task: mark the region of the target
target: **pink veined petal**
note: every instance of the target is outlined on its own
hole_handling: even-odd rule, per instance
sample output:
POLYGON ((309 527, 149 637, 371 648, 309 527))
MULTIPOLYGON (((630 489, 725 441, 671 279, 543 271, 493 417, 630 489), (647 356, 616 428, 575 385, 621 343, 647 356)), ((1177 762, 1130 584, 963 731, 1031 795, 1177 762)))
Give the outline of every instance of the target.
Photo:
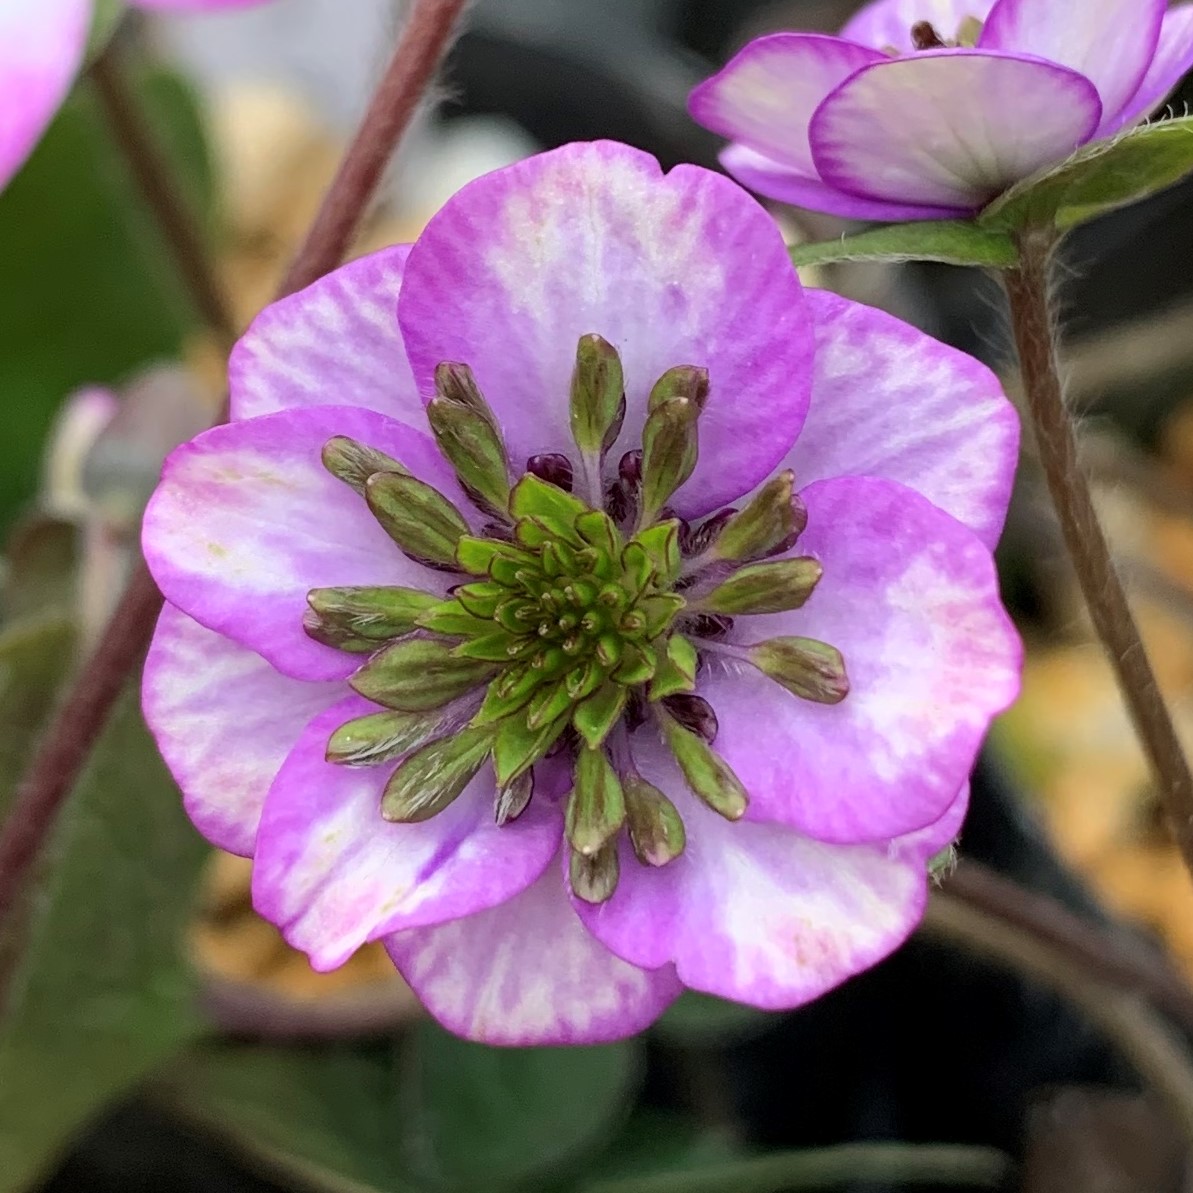
POLYGON ((397 301, 409 245, 387 248, 345 264, 304 289, 267 306, 255 319, 233 350, 229 362, 229 383, 232 419, 245 419, 280 410, 314 406, 349 405, 377 411, 413 426, 425 427, 425 417, 397 324, 397 301))
POLYGON ((829 844, 815 841, 788 827, 741 822, 732 825, 687 793, 674 763, 652 740, 637 755, 645 776, 673 797, 685 822, 688 843, 680 857, 660 869, 639 864, 628 845, 623 846, 619 885, 611 900, 598 907, 573 899, 578 914, 590 931, 619 956, 645 968, 673 963, 680 980, 688 987, 767 1009, 786 1009, 807 1003, 894 952, 919 922, 927 895, 927 861, 934 851, 925 835, 863 844, 829 844))
POLYGON ((489 908, 513 898, 542 875, 557 852, 562 823, 559 808, 548 799, 536 798, 517 821, 498 828, 493 817, 495 781, 488 766, 448 808, 423 823, 403 825, 386 822, 380 812, 382 792, 394 766, 351 767, 325 762, 324 754, 330 734, 347 720, 378 710, 376 706, 353 695, 317 716, 306 728, 278 774, 268 794, 258 834, 253 871, 253 897, 256 910, 280 928, 289 944, 308 953, 313 967, 322 971, 342 964, 362 944, 401 929, 439 923, 489 908))
POLYGON ((958 793, 943 815, 931 825, 896 838, 891 843, 890 848, 902 856, 915 852, 921 858, 929 860, 946 847, 956 841, 961 832, 969 807, 971 790, 968 781, 958 793))
POLYGON ((810 210, 856 220, 893 222, 920 219, 945 219, 970 213, 967 207, 946 208, 933 206, 900 204, 865 198, 834 188, 820 180, 797 172, 743 145, 731 144, 720 153, 720 160, 727 172, 743 185, 774 200, 810 210))
POLYGON ((910 34, 913 25, 921 21, 928 21, 945 41, 955 40, 963 21, 970 17, 984 21, 995 0, 875 0, 859 10, 842 29, 841 36, 876 49, 894 48, 904 54, 914 50, 910 34))
POLYGON ((571 450, 567 400, 579 336, 597 332, 616 346, 623 359, 628 407, 624 427, 612 457, 639 443, 649 390, 664 371, 682 363, 706 366, 712 390, 700 424, 700 459, 692 478, 673 503, 682 514, 712 511, 762 481, 791 444, 806 410, 812 344, 799 286, 778 230, 764 210, 729 179, 693 166, 679 166, 664 176, 655 158, 614 142, 565 145, 485 176, 464 187, 433 217, 411 252, 399 301, 399 321, 420 390, 428 395, 435 364, 446 359, 468 363, 505 430, 515 468, 535 452, 571 450))
POLYGON ((874 477, 847 477, 813 483, 802 494, 808 509, 808 525, 794 553, 812 555, 822 562, 824 575, 804 608, 792 612, 738 619, 732 638, 746 644, 789 634, 825 641, 841 651, 852 688, 841 704, 827 706, 796 698, 744 662, 715 660, 698 680, 698 691, 713 704, 720 724, 715 746, 742 780, 751 798, 747 819, 782 823, 821 841, 852 842, 890 839, 933 823, 944 813, 967 777, 990 722, 1018 693, 1022 645, 999 599, 998 581, 990 551, 966 528, 907 487, 874 477))
POLYGON ((850 473, 887 478, 914 489, 973 530, 989 548, 996 544, 1006 515, 1018 457, 1019 419, 994 373, 969 356, 943 344, 890 315, 825 291, 806 291, 817 337, 812 400, 803 430, 783 465, 793 469, 801 485, 850 473))
POLYGON ((979 42, 980 48, 1027 54, 1069 67, 1090 80, 1098 90, 1103 110, 1101 132, 1118 125, 1120 113, 1137 90, 1155 54, 1167 0, 1082 0, 1078 5, 1069 0, 998 0, 989 14, 979 42))
POLYGON ((201 623, 260 653, 284 674, 306 680, 343 679, 359 665, 360 658, 312 641, 301 626, 307 592, 314 587, 345 585, 404 585, 443 592, 446 577, 403 556, 372 516, 362 496, 327 472, 321 462, 322 447, 333 435, 348 435, 393 457, 468 511, 453 476, 428 435, 370 411, 344 406, 287 411, 212 428, 167 457, 160 484, 146 510, 141 537, 146 561, 167 599, 201 623))
POLYGON ((683 990, 672 966, 642 970, 618 958, 587 932, 571 908, 559 871, 552 865, 533 886, 501 906, 439 926, 396 933, 385 942, 393 961, 432 1015, 447 1029, 464 1037, 492 1045, 518 1046, 602 1043, 630 1036, 650 1025, 683 990))
POLYGON ((863 66, 886 59, 882 53, 833 37, 813 34, 779 33, 752 40, 720 71, 692 90, 688 106, 692 117, 703 126, 753 149, 805 175, 816 175, 807 135, 809 122, 825 96, 863 66))
POLYGON ((223 850, 251 857, 265 798, 275 776, 309 720, 345 694, 342 683, 306 683, 283 676, 257 654, 204 627, 168 603, 162 610, 144 669, 142 699, 145 717, 162 755, 181 790, 187 812, 203 835, 223 850))
POLYGON ((28 157, 70 89, 83 58, 91 13, 90 0, 5 0, 0 6, 0 189, 7 183, 28 157))
POLYGON ((812 119, 809 135, 819 175, 834 188, 892 202, 976 208, 1037 169, 1066 157, 1093 135, 1101 120, 1101 105, 1094 85, 1073 70, 1046 62, 989 51, 943 50, 877 63, 856 73, 824 101, 812 119))
POLYGON ((1157 109, 1193 67, 1193 4, 1182 4, 1168 11, 1164 16, 1155 55, 1139 87, 1117 117, 1117 127, 1124 127, 1143 119, 1157 109))

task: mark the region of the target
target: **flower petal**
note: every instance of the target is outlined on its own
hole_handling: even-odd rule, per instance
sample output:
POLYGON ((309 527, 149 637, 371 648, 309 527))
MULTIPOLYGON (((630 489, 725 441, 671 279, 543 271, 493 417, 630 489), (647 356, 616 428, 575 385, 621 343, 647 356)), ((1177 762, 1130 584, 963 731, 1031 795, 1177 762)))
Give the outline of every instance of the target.
POLYGON ((686 793, 676 767, 655 747, 641 752, 642 773, 676 800, 688 833, 685 853, 661 869, 642 865, 628 848, 623 848, 619 884, 611 900, 597 907, 574 900, 579 916, 593 934, 623 959, 646 968, 673 963, 682 982, 691 988, 768 1009, 786 1009, 806 1003, 893 952, 918 924, 927 897, 927 841, 903 839, 851 845, 819 843, 786 826, 727 822, 686 793))
POLYGON ((638 443, 650 388, 664 371, 679 364, 705 365, 711 373, 711 394, 700 424, 700 458, 693 476, 674 503, 681 513, 695 514, 719 507, 762 481, 791 444, 805 413, 811 341, 799 286, 778 230, 764 210, 726 178, 695 166, 679 166, 664 177, 654 157, 614 142, 568 145, 482 177, 461 189, 432 219, 410 254, 399 302, 399 320, 420 391, 430 393, 434 366, 444 360, 467 362, 504 427, 515 466, 534 453, 571 450, 568 396, 578 337, 594 331, 616 345, 623 358, 629 408, 617 453, 638 443))
POLYGON ((689 112, 698 123, 735 141, 740 142, 805 175, 815 175, 807 127, 817 107, 829 93, 862 67, 886 59, 882 53, 828 35, 780 33, 752 40, 717 73, 696 87, 689 98, 689 112))
POLYGON ((166 763, 182 791, 187 812, 201 832, 219 848, 251 857, 267 791, 307 722, 345 693, 341 683, 305 683, 281 675, 257 654, 204 627, 168 603, 162 610, 144 669, 142 700, 145 717, 166 763))
POLYGON ((1167 0, 1083 0, 1076 5, 1070 0, 998 0, 988 16, 979 44, 983 48, 1033 55, 1074 69, 1095 84, 1103 104, 1103 126, 1117 127, 1119 114, 1137 90, 1155 54, 1167 0))
POLYGON ((1183 4, 1167 12, 1164 17, 1155 55, 1139 87, 1117 117, 1117 127, 1123 127, 1141 120, 1157 109, 1193 67, 1193 4, 1183 4))
POLYGON ((913 488, 973 530, 990 548, 997 542, 1007 510, 1018 456, 1019 419, 994 373, 969 356, 943 344, 890 315, 826 291, 806 291, 815 322, 817 342, 812 400, 803 430, 783 465, 793 469, 801 485, 850 473, 887 478, 913 488))
POLYGON ((818 172, 829 185, 867 197, 897 202, 976 208, 1038 168, 1067 157, 1093 135, 1102 117, 1095 86, 1078 73, 1050 63, 987 51, 941 50, 875 64, 858 72, 827 98, 811 120, 810 137, 818 172))
POLYGON ((929 21, 944 40, 955 40, 963 21, 969 17, 984 21, 995 0, 874 0, 855 14, 840 32, 843 37, 877 49, 894 48, 903 54, 914 50, 910 31, 916 22, 929 21))
POLYGON ((402 825, 381 819, 381 794, 393 767, 349 767, 325 762, 324 752, 331 733, 349 719, 377 710, 375 706, 353 695, 314 718, 279 771, 267 798, 259 830, 253 870, 253 899, 258 912, 279 926, 289 944, 308 953, 314 968, 324 970, 340 965, 362 944, 403 928, 426 926, 492 907, 514 897, 537 879, 556 854, 562 828, 559 810, 548 799, 538 799, 514 822, 498 828, 493 819, 494 779, 488 766, 446 810, 422 823, 402 825))
POLYGON ((550 866, 535 885, 503 905, 440 926, 397 933, 384 942, 395 964, 434 1017, 451 1032, 489 1044, 515 1046, 598 1043, 628 1037, 650 1025, 683 989, 670 966, 650 970, 637 968, 616 957, 586 931, 569 904, 559 872, 550 866))
POLYGON ((306 288, 265 307, 233 349, 228 366, 232 419, 244 419, 280 410, 322 405, 351 405, 383 413, 414 426, 423 426, 425 418, 397 324, 397 300, 409 246, 394 246, 347 263, 306 288))
POLYGON ((0 6, 0 189, 5 185, 23 164, 68 93, 83 58, 91 12, 90 0, 5 0, 0 6))
POLYGON ((129 0, 136 7, 147 10, 170 11, 214 11, 252 7, 271 2, 271 0, 129 0))
POLYGON ((916 493, 890 481, 869 477, 848 477, 814 483, 802 492, 810 520, 796 550, 820 559, 825 574, 802 610, 738 620, 734 639, 750 643, 778 635, 802 635, 830 643, 843 653, 851 691, 839 705, 826 706, 799 699, 745 664, 714 665, 699 680, 699 693, 712 703, 720 723, 716 745, 751 794, 748 818, 784 823, 822 841, 850 842, 889 839, 928 825, 941 816, 964 783, 992 717, 1010 704, 1018 690, 1022 646, 999 600, 998 582, 990 552, 970 531, 916 493))
POLYGON ((313 407, 216 427, 175 450, 165 462, 162 479, 146 510, 142 535, 146 561, 167 599, 205 625, 255 650, 286 675, 308 680, 342 679, 359 665, 359 658, 312 641, 302 628, 307 592, 315 586, 397 584, 443 591, 445 578, 404 557, 371 515, 363 498, 321 466, 321 448, 332 435, 349 435, 390 455, 463 506, 463 497, 429 436, 372 412, 350 407, 313 407))
POLYGON ((914 849, 919 851, 928 860, 958 839, 968 811, 971 791, 968 781, 962 788, 942 816, 931 825, 895 839, 892 844, 904 851, 914 849))
POLYGON ((919 219, 945 219, 970 213, 968 207, 947 208, 934 206, 901 204, 865 198, 832 187, 820 180, 794 171, 743 145, 731 144, 720 153, 720 160, 725 169, 744 186, 776 201, 853 220, 894 222, 919 219))

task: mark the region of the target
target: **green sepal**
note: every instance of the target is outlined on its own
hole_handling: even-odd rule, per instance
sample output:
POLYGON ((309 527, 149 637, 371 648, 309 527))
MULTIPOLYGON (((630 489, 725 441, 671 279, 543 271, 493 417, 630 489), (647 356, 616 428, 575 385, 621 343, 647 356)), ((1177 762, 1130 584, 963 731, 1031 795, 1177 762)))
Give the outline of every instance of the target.
POLYGON ((487 681, 497 668, 492 663, 454 656, 452 645, 433 639, 420 637, 401 640, 379 651, 348 679, 350 686, 361 695, 387 708, 410 712, 417 712, 439 708, 487 681))
POLYGON ((619 429, 624 410, 624 385, 622 365, 616 349, 599 335, 589 334, 580 337, 577 346, 575 366, 572 379, 569 417, 572 436, 582 455, 595 458, 603 451, 619 429))
POLYGON ((494 820, 499 827, 516 819, 525 811, 533 795, 535 785, 533 771, 528 769, 509 783, 498 788, 494 806, 494 820))
POLYGON ((572 716, 572 724, 591 750, 597 750, 609 734, 624 710, 628 695, 627 688, 618 683, 608 682, 577 706, 572 716))
POLYGON ((540 674, 524 663, 521 668, 508 670, 490 683, 480 708, 473 718, 471 723, 478 726, 497 722, 523 708, 542 682, 540 674))
POLYGON ((732 616, 783 612, 800 608, 811 595, 822 574, 821 564, 812 557, 797 557, 749 565, 738 569, 710 592, 699 598, 692 606, 698 611, 732 616))
POLYGON ((456 362, 442 362, 436 366, 434 375, 436 392, 438 397, 483 417, 495 432, 500 436, 500 426, 491 408, 482 394, 469 365, 456 362))
POLYGON ((740 820, 748 807, 748 795, 740 780, 726 762, 698 735, 686 729, 667 713, 660 710, 659 719, 667 745, 675 756, 689 788, 711 809, 730 821, 740 820))
POLYGON ((795 476, 791 470, 783 470, 764 485, 745 507, 728 520, 718 534, 709 551, 712 558, 729 562, 743 562, 761 558, 793 539, 803 528, 802 504, 798 506, 794 488, 795 476))
POLYGON ((312 639, 348 652, 369 653, 377 649, 380 644, 413 630, 422 614, 440 602, 437 596, 414 589, 397 587, 344 587, 311 589, 307 597, 309 608, 304 615, 304 628, 312 639))
POLYGON ((565 680, 569 694, 574 701, 582 700, 593 693, 602 683, 606 673, 596 658, 591 658, 566 672, 565 680))
POLYGON ((463 488, 488 511, 504 516, 507 508, 510 490, 508 461, 505 446, 493 420, 469 406, 440 397, 434 397, 427 403, 426 412, 431 429, 441 453, 452 466, 463 488))
POLYGON ((523 475, 511 491, 509 501, 509 513, 516 518, 539 518, 558 525, 566 531, 565 537, 576 538, 572 528, 576 519, 591 509, 583 501, 531 473, 523 475))
POLYGON ((644 643, 627 643, 621 662, 613 673, 613 677, 620 685, 635 686, 647 683, 654 675, 658 665, 658 652, 652 647, 644 643))
POLYGON ((381 763, 421 747, 440 733, 444 720, 442 710, 415 713, 391 711, 368 714, 346 722, 331 734, 325 755, 327 762, 349 766, 367 766, 381 763))
POLYGON ((516 638, 507 631, 499 628, 491 621, 487 623, 489 632, 480 636, 466 640, 453 648, 453 653, 459 658, 485 660, 504 665, 525 654, 532 644, 516 638))
POLYGON ((382 793, 381 816, 388 821, 400 823, 419 823, 431 818, 449 806, 473 779, 489 755, 494 733, 490 728, 466 727, 448 736, 435 740, 417 750, 398 766, 382 793))
POLYGON ((660 790, 635 773, 623 778, 623 790, 627 812, 627 825, 631 844, 638 859, 644 864, 656 867, 666 865, 682 853, 686 844, 686 831, 681 817, 674 805, 660 790))
POLYGON ((568 725, 567 715, 548 725, 535 730, 529 727, 523 717, 509 716, 499 724, 493 752, 497 783, 501 786, 507 785, 544 756, 568 725))
POLYGON ((502 588, 507 595, 505 599, 495 607, 491 619, 503 628, 514 634, 524 634, 530 632, 538 623, 541 617, 541 610, 525 596, 520 594, 510 596, 508 589, 502 588), (518 614, 527 613, 525 617, 518 614))
POLYGON ((679 397, 691 402, 698 413, 702 413, 707 401, 709 390, 709 375, 707 369, 701 366, 681 365, 667 370, 655 383, 648 396, 648 414, 653 413, 666 402, 679 397))
POLYGON ((682 559, 679 544, 679 521, 672 519, 655 524, 637 533, 631 541, 645 550, 652 564, 657 583, 660 587, 668 588, 678 579, 682 564, 682 559))
POLYGON ((573 849, 569 850, 569 884, 574 895, 585 902, 594 905, 604 903, 614 894, 619 880, 619 858, 616 840, 610 842, 592 856, 586 856, 573 849))
POLYGON ((392 473, 409 476, 408 470, 396 460, 384 453, 345 436, 335 436, 327 441, 322 450, 322 462, 327 471, 363 496, 370 476, 379 473, 392 473))
POLYGON ((537 730, 553 722, 571 709, 573 702, 567 690, 564 677, 542 685, 539 691, 535 692, 526 708, 526 718, 528 727, 532 730, 537 730))
POLYGON ((635 539, 626 545, 621 554, 620 560, 623 570, 622 589, 627 595, 629 600, 636 600, 651 582, 655 575, 655 565, 651 556, 646 547, 635 539))
POLYGON ((672 634, 668 639, 666 652, 659 657, 658 666, 649 690, 649 698, 653 703, 673 695, 694 692, 696 685, 695 679, 698 660, 697 651, 688 640, 679 634, 672 634))
POLYGON ((381 526, 405 554, 418 562, 449 570, 457 569, 457 547, 462 537, 468 534, 468 525, 454 505, 433 487, 411 476, 382 471, 370 477, 365 486, 365 495, 370 509, 381 526))
POLYGON ((538 553, 546 545, 566 539, 579 546, 581 541, 574 528, 555 518, 543 515, 530 515, 519 518, 515 526, 515 535, 519 544, 538 553))
POLYGON ((644 634, 647 639, 652 639, 660 635, 667 629, 678 614, 687 607, 687 603, 683 597, 675 593, 663 592, 644 597, 637 603, 636 610, 643 615, 645 624, 644 634))
POLYGON ((642 522, 651 522, 671 497, 691 476, 698 460, 698 443, 697 424, 699 409, 695 402, 685 397, 675 397, 661 403, 648 416, 643 432, 642 478, 640 494, 642 522))
POLYGON ((492 619, 499 604, 508 599, 509 595, 508 589, 490 580, 461 585, 453 589, 452 597, 470 614, 483 619, 492 619))
POLYGON ((416 623, 419 627, 438 634, 460 637, 471 637, 490 632, 493 627, 492 621, 470 614, 457 600, 442 600, 432 608, 419 615, 416 623))
POLYGON ((588 543, 603 556, 616 558, 623 547, 622 537, 611 518, 602 510, 590 510, 575 519, 574 526, 576 532, 584 542, 588 543))
POLYGON ((793 264, 798 267, 845 262, 904 262, 922 260, 994 268, 1011 268, 1018 262, 1018 251, 1011 237, 1004 232, 982 228, 969 221, 919 221, 889 225, 829 241, 791 246, 789 253, 793 264))
POLYGON ((751 663, 794 695, 817 703, 837 704, 849 693, 849 683, 841 653, 830 645, 814 639, 793 636, 775 638, 758 643, 748 648, 751 663))
POLYGON ((534 561, 534 556, 511 543, 502 542, 465 535, 460 538, 456 547, 455 561, 461 570, 477 576, 486 576, 490 574, 493 561, 498 558, 524 566, 534 561))
POLYGON ((624 823, 626 814, 623 790, 618 775, 601 748, 582 748, 578 751, 573 774, 574 785, 568 800, 565 817, 565 834, 572 848, 586 857, 591 857, 616 835, 624 823))

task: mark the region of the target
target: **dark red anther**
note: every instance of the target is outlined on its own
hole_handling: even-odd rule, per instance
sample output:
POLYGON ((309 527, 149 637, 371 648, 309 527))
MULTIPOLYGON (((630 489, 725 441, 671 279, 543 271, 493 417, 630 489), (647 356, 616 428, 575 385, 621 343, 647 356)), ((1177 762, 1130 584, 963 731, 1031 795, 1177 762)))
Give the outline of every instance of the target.
POLYGON ((917 21, 911 28, 910 34, 914 48, 919 51, 946 48, 946 44, 930 21, 917 21))
POLYGON ((572 492, 574 476, 573 466, 567 456, 560 453, 546 453, 533 456, 526 462, 526 471, 551 484, 567 492, 572 492))
POLYGON ((666 710, 680 725, 701 737, 710 745, 714 742, 718 731, 718 721, 712 706, 700 696, 689 694, 681 694, 667 697, 662 702, 666 710))

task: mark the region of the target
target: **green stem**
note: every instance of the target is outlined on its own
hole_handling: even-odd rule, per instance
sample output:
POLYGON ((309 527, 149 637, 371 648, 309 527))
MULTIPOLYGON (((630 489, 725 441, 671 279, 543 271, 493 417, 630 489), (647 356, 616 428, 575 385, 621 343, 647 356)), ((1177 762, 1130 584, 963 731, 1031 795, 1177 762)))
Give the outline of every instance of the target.
POLYGON ((1160 799, 1187 868, 1193 873, 1193 778, 1153 672, 1095 511, 1089 484, 1079 464, 1076 437, 1064 400, 1050 300, 1050 265, 1055 242, 1051 232, 1027 231, 1018 237, 1019 265, 1003 273, 1026 400, 1034 428, 1039 457, 1069 554, 1097 634, 1114 669, 1125 702, 1152 771, 1160 799))
POLYGON ((858 1143, 826 1148, 781 1152, 671 1173, 594 1182, 582 1186, 581 1193, 794 1193, 805 1190, 829 1190, 865 1182, 889 1184, 936 1184, 953 1188, 997 1189, 1002 1186, 1009 1169, 1009 1158, 992 1148, 956 1145, 918 1145, 894 1143, 858 1143))

